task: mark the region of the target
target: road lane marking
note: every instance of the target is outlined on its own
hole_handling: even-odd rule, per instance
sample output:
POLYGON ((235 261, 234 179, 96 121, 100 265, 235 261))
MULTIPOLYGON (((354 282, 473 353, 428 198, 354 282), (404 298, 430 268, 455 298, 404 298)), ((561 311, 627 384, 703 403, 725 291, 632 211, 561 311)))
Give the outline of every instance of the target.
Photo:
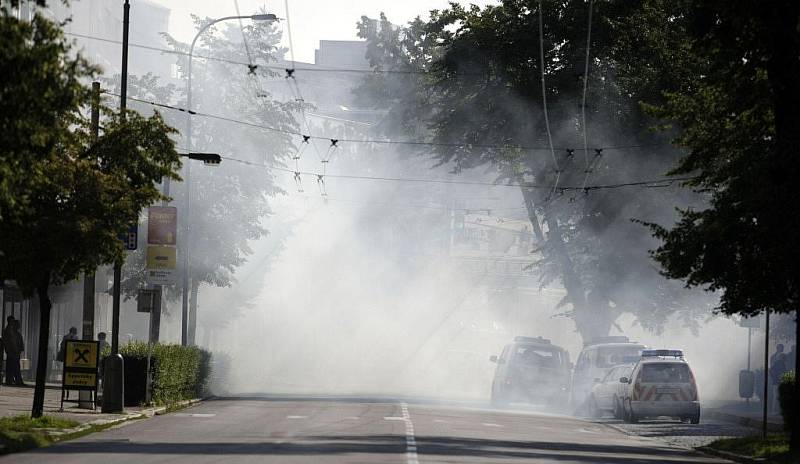
POLYGON ((503 426, 499 424, 493 423, 482 423, 483 426, 490 427, 502 428, 503 426))
POLYGON ((216 414, 210 413, 176 413, 175 416, 178 417, 202 417, 206 418, 211 417, 215 417, 216 414))
POLYGON ((361 418, 357 416, 349 416, 344 418, 347 420, 358 420, 361 418))
POLYGON ((297 415, 290 415, 285 417, 288 419, 294 420, 299 419, 305 419, 309 416, 297 415))
POLYGON ((383 418, 385 419, 383 420, 392 421, 403 421, 407 420, 403 417, 395 416, 388 416, 383 418))
POLYGON ((440 419, 434 419, 433 422, 436 423, 449 423, 449 421, 440 419))
POLYGON ((416 439, 414 435, 414 426, 409 413, 408 406, 406 403, 401 403, 402 418, 405 422, 406 434, 405 436, 406 440, 406 464, 419 464, 416 439))

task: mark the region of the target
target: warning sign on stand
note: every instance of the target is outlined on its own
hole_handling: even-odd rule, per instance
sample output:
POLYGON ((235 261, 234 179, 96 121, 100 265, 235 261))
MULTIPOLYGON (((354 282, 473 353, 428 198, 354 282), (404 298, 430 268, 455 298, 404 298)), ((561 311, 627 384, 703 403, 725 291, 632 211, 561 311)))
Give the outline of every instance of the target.
POLYGON ((83 390, 92 392, 93 403, 96 409, 96 402, 98 383, 99 351, 99 341, 75 340, 65 340, 64 353, 64 364, 62 384, 61 407, 63 411, 63 403, 70 400, 65 399, 67 390, 83 390))

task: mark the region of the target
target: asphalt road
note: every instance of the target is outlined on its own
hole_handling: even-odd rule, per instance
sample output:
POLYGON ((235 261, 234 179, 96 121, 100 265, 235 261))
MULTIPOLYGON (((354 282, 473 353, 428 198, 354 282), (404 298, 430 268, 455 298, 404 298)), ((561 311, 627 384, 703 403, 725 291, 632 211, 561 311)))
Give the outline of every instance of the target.
POLYGON ((507 463, 720 463, 725 461, 706 457, 652 438, 629 435, 605 424, 534 412, 519 412, 385 400, 352 399, 240 398, 207 401, 179 412, 134 422, 76 440, 30 452, 2 457, 0 463, 114 464, 121 463, 310 463, 478 463, 500 462, 507 463))

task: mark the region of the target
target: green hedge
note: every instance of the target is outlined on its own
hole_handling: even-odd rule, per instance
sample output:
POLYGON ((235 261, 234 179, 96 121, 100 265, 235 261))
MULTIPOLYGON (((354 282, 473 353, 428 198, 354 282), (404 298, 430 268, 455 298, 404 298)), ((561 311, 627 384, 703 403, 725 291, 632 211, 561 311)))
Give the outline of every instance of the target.
MULTIPOLYGON (((151 363, 151 371, 153 375, 152 399, 155 404, 168 405, 184 400, 205 396, 210 373, 211 353, 196 347, 185 347, 174 344, 156 344, 153 348, 151 363)), ((125 361, 125 405, 132 406, 144 404, 146 396, 146 373, 148 346, 146 342, 133 342, 122 347, 120 351, 125 361)))
POLYGON ((782 378, 779 387, 779 401, 784 423, 784 427, 787 432, 790 432, 795 424, 797 417, 796 399, 794 395, 795 372, 788 372, 782 378))

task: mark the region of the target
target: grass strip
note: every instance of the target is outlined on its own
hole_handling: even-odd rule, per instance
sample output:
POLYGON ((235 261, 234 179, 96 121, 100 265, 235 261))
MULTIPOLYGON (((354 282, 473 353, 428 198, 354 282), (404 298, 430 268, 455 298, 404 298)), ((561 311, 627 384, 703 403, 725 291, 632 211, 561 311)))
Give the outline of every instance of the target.
POLYGON ((797 456, 790 455, 789 450, 789 437, 784 434, 777 434, 773 435, 769 435, 765 438, 757 436, 720 439, 711 443, 706 447, 752 458, 761 458, 765 459, 770 463, 783 464, 796 463, 800 462, 797 456))
POLYGON ((45 446, 61 439, 50 435, 48 431, 71 429, 80 425, 76 421, 50 416, 43 416, 39 418, 33 419, 26 415, 0 418, 0 454, 7 454, 45 446))

